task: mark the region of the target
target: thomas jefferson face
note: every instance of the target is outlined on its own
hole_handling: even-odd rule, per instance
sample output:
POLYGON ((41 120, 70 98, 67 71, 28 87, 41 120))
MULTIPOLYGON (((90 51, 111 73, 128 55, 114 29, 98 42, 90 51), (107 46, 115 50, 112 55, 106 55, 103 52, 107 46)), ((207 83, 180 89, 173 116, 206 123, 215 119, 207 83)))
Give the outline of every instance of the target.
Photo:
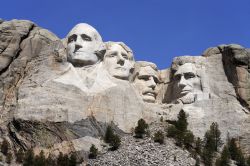
POLYGON ((98 55, 97 57, 96 53, 100 48, 102 44, 102 40, 100 35, 99 34, 94 28, 89 25, 84 23, 79 23, 81 24, 78 24, 71 30, 67 36, 67 53, 68 61, 72 63, 75 66, 80 66, 91 65, 97 63, 99 60, 98 55))
POLYGON ((156 70, 155 70, 150 66, 143 66, 145 67, 140 67, 138 74, 135 79, 134 82, 135 85, 139 92, 142 97, 143 101, 153 103, 155 102, 157 94, 156 87, 156 86, 159 81, 158 75, 156 70))
POLYGON ((201 90, 201 84, 200 79, 197 75, 197 70, 194 64, 190 63, 186 63, 182 65, 178 67, 178 69, 174 75, 174 79, 176 82, 177 89, 176 90, 179 95, 179 99, 180 98, 184 96, 194 97, 194 94, 201 90))
POLYGON ((112 43, 106 51, 106 53, 104 57, 104 63, 105 67, 111 76, 120 79, 128 80, 128 76, 129 78, 131 68, 133 68, 134 64, 133 57, 132 53, 129 53, 129 52, 125 50, 125 48, 121 45, 117 43, 112 43))

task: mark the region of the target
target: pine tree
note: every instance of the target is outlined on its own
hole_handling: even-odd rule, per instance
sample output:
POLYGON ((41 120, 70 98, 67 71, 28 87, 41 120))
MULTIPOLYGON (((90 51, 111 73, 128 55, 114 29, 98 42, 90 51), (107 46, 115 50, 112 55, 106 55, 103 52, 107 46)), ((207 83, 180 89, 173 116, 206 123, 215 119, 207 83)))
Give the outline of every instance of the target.
POLYGON ((146 120, 141 119, 139 121, 138 119, 138 124, 135 129, 135 137, 138 138, 143 138, 143 136, 146 132, 146 129, 148 129, 148 124, 144 121, 146 120))
POLYGON ((208 130, 205 134, 204 140, 205 144, 205 148, 210 150, 212 152, 218 151, 218 149, 222 144, 221 138, 220 137, 220 133, 221 133, 218 127, 218 124, 214 122, 210 125, 210 130, 208 130))
POLYGON ((46 164, 46 160, 43 149, 39 154, 38 156, 35 156, 34 163, 36 166, 45 166, 46 164))
POLYGON ((195 145, 195 150, 198 155, 201 155, 202 145, 202 141, 199 136, 196 140, 195 145))
POLYGON ((202 151, 202 156, 203 162, 205 166, 212 166, 213 156, 214 158, 214 152, 211 151, 211 149, 208 149, 204 147, 202 151))
POLYGON ((98 149, 96 148, 94 144, 92 144, 90 148, 89 158, 91 159, 95 159, 98 153, 98 149))
POLYGON ((76 154, 74 153, 72 153, 69 159, 69 166, 76 166, 77 162, 76 154))
POLYGON ((239 154, 237 145, 236 140, 235 138, 231 138, 228 143, 228 146, 230 154, 232 160, 236 160, 237 159, 239 154))
POLYGON ((174 125, 170 125, 167 129, 167 136, 173 138, 177 135, 176 134, 178 131, 174 125))
POLYGON ((8 141, 4 138, 1 146, 1 152, 5 155, 9 154, 8 153, 9 149, 10 146, 8 141))
POLYGON ((186 113, 182 110, 181 110, 178 115, 178 120, 176 124, 176 127, 179 131, 184 132, 188 129, 187 128, 188 125, 186 113))
POLYGON ((60 166, 68 166, 69 162, 69 159, 67 154, 63 155, 63 154, 64 153, 60 152, 58 157, 57 160, 57 165, 60 166))
POLYGON ((112 127, 109 125, 108 125, 106 130, 104 140, 106 143, 110 143, 111 140, 114 135, 114 133, 112 127))
POLYGON ((154 139, 153 137, 154 141, 155 142, 159 142, 157 143, 163 144, 164 142, 164 136, 163 132, 159 130, 160 131, 157 131, 154 135, 154 139))
POLYGON ((217 151, 218 151, 218 148, 222 145, 221 136, 220 138, 221 133, 219 129, 219 127, 217 123, 215 122, 213 122, 210 127, 210 133, 212 136, 214 140, 214 150, 217 151))
POLYGON ((121 144, 121 142, 120 137, 116 134, 115 134, 112 139, 110 143, 111 149, 112 150, 117 150, 121 144))
POLYGON ((55 166, 56 164, 56 162, 53 158, 51 154, 49 154, 48 158, 46 160, 46 166, 55 166))
POLYGON ((236 165, 239 166, 246 166, 246 161, 241 149, 239 147, 238 152, 238 156, 236 160, 236 165))
POLYGON ((186 149, 189 150, 191 149, 194 142, 194 136, 192 132, 188 130, 184 133, 184 137, 183 142, 186 149))
POLYGON ((21 163, 23 162, 24 158, 24 153, 22 149, 20 147, 16 154, 16 162, 21 163))
POLYGON ((221 155, 218 161, 220 162, 216 163, 216 166, 230 166, 230 153, 228 148, 227 145, 225 145, 221 153, 221 155))
POLYGON ((23 166, 33 166, 34 164, 34 153, 32 149, 28 149, 30 150, 26 151, 24 159, 23 166))

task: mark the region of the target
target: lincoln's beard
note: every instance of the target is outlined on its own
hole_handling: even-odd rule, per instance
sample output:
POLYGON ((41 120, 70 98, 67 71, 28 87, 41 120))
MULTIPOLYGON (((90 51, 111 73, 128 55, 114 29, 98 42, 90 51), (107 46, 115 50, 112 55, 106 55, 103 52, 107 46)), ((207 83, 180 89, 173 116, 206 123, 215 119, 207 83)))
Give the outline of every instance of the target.
POLYGON ((178 99, 181 100, 183 104, 190 104, 194 102, 195 100, 195 94, 193 93, 189 93, 184 96, 178 99))

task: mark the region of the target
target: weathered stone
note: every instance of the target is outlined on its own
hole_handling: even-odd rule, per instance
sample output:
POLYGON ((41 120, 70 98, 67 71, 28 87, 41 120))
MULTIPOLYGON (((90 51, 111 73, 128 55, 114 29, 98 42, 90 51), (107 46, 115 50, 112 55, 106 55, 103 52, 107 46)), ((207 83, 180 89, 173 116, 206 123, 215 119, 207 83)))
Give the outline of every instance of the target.
MULTIPOLYGON (((125 133, 131 133, 136 126, 138 120, 142 118, 153 125, 155 121, 176 119, 179 112, 182 108, 188 115, 189 129, 197 136, 202 137, 212 122, 218 122, 224 143, 228 136, 238 138, 245 152, 250 152, 250 119, 249 115, 250 91, 249 80, 250 50, 238 45, 222 45, 208 49, 200 56, 184 56, 175 58, 170 68, 159 71, 154 63, 142 61, 135 62, 131 49, 121 42, 107 42, 105 46, 98 32, 88 24, 78 24, 65 39, 60 39, 50 32, 37 26, 33 23, 28 21, 13 20, 11 21, 3 21, 0 26, 0 139, 4 136, 10 141, 12 149, 19 148, 25 149, 35 148, 37 154, 43 149, 47 154, 51 153, 58 155, 60 151, 64 153, 79 152, 86 158, 90 145, 95 144, 101 152, 105 151, 100 139, 104 134, 108 124, 112 124, 115 132, 124 137, 125 133)), ((110 165, 158 165, 167 163, 171 165, 193 165, 194 161, 187 152, 177 148, 170 139, 162 148, 149 139, 138 141, 126 136, 122 140, 122 147, 117 153, 109 152, 93 162, 93 164, 110 165)), ((151 130, 155 132, 158 126, 151 130)))

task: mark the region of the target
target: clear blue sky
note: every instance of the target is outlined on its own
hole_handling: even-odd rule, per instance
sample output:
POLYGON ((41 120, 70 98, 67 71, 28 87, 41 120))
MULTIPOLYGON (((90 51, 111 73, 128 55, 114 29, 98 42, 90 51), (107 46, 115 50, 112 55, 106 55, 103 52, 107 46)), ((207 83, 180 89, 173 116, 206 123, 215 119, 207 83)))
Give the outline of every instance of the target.
POLYGON ((145 60, 153 62, 161 69, 169 67, 173 57, 184 55, 200 55, 206 48, 222 44, 237 43, 249 48, 250 46, 250 0, 5 0, 1 2, 0 18, 5 20, 18 19, 27 19, 33 21, 38 25, 51 31, 61 38, 64 38, 73 26, 78 23, 83 22, 88 23, 96 28, 102 36, 104 41, 122 41, 132 48, 134 52, 136 60, 145 60))

